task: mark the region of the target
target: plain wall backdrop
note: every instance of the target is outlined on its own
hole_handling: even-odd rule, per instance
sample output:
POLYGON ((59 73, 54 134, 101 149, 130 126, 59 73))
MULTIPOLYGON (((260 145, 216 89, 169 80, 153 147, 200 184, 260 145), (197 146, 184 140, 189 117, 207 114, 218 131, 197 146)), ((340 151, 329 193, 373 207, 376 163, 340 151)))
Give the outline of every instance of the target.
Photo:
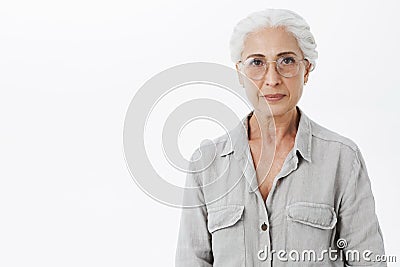
MULTIPOLYGON (((181 210, 160 204, 141 191, 130 176, 123 155, 122 136, 125 113, 136 91, 155 74, 178 64, 201 61, 218 63, 233 67, 229 53, 229 38, 236 23, 251 12, 269 7, 290 9, 302 15, 309 23, 318 45, 319 59, 305 89, 300 105, 310 118, 330 129, 350 138, 358 144, 366 162, 376 203, 376 209, 383 233, 387 255, 396 255, 400 262, 398 215, 400 176, 396 170, 400 161, 399 89, 400 35, 399 2, 394 0, 368 1, 297 1, 293 0, 265 1, 105 1, 74 0, 70 1, 1 1, 0 9, 0 266, 173 266, 181 210)), ((189 137, 198 123, 187 130, 185 139, 189 137)), ((182 183, 182 177, 172 177, 178 183, 182 183)), ((167 106, 179 103, 172 98, 167 106)), ((193 147, 182 147, 188 152, 193 147)))

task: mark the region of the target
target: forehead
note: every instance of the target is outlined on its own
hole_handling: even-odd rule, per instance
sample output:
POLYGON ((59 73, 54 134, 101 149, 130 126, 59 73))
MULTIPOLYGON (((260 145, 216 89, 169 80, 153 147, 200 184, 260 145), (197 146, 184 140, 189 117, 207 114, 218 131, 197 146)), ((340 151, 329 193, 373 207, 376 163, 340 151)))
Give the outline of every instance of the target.
POLYGON ((264 55, 268 58, 273 58, 280 53, 290 51, 301 57, 302 55, 301 49, 299 47, 296 38, 292 34, 288 32, 282 27, 274 28, 268 27, 270 28, 263 28, 248 34, 244 42, 244 47, 242 53, 242 59, 252 54, 260 54, 264 55))

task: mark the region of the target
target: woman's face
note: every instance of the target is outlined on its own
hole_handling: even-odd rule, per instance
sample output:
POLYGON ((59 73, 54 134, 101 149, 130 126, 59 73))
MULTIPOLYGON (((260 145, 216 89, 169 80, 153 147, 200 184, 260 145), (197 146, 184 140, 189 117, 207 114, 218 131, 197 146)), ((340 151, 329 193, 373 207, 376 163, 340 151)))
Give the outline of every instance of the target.
MULTIPOLYGON (((274 117, 283 115, 295 108, 301 97, 303 88, 303 84, 307 81, 309 73, 310 65, 307 61, 301 61, 298 73, 294 77, 286 78, 282 76, 277 72, 276 63, 268 63, 268 67, 264 76, 259 80, 243 78, 240 73, 240 79, 246 90, 246 93, 255 110, 264 114, 271 114, 269 107, 274 117)), ((275 61, 283 55, 295 58, 299 60, 303 59, 303 54, 299 47, 295 38, 292 34, 287 32, 281 27, 277 28, 264 28, 249 34, 245 40, 241 60, 242 62, 251 57, 264 57, 268 61, 275 61)), ((243 65, 235 65, 238 69, 243 68, 243 65)))

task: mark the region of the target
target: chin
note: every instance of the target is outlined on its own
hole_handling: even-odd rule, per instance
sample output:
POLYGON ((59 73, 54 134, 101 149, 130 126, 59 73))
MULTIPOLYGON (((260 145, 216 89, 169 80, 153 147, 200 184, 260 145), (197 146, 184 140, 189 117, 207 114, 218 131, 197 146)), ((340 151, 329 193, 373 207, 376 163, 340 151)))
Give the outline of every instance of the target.
POLYGON ((271 117, 277 117, 281 116, 285 114, 294 108, 296 107, 289 107, 287 104, 281 103, 272 104, 268 105, 266 103, 264 104, 260 105, 254 110, 257 110, 257 113, 263 116, 271 117))

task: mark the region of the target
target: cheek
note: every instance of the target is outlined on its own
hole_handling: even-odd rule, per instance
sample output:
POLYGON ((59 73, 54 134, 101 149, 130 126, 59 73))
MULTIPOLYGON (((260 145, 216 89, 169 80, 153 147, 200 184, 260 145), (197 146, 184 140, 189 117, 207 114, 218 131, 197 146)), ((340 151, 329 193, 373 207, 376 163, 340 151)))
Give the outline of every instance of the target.
POLYGON ((259 97, 259 92, 260 82, 256 83, 246 79, 244 82, 244 86, 247 97, 250 102, 254 105, 255 105, 258 103, 259 97))
POLYGON ((298 79, 294 80, 291 80, 286 83, 286 86, 290 94, 290 97, 295 99, 300 98, 301 94, 302 96, 303 86, 303 79, 298 79))

